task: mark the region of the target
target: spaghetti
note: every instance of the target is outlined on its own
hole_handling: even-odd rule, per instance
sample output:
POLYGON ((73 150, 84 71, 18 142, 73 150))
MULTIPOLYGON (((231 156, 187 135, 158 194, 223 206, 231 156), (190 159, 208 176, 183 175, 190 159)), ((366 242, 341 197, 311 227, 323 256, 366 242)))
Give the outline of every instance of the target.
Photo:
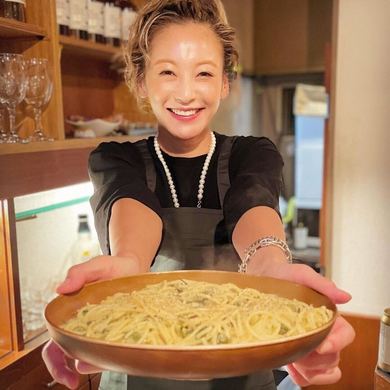
POLYGON ((140 290, 129 293, 119 293, 108 297, 98 304, 88 304, 79 310, 76 316, 68 321, 62 328, 82 336, 114 342, 129 344, 172 345, 187 346, 251 343, 284 338, 303 334, 323 326, 332 319, 333 313, 324 306, 316 307, 297 300, 293 300, 265 293, 249 288, 242 289, 231 283, 219 284, 180 279, 146 286, 140 290))

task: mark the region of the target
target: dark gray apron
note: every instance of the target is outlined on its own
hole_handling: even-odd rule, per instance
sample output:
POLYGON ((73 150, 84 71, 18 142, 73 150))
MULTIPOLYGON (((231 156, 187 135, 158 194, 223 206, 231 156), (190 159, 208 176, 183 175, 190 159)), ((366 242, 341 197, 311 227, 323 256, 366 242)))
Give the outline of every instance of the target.
MULTIPOLYGON (((232 244, 226 244, 219 246, 215 245, 217 225, 223 220, 223 210, 184 207, 176 208, 172 207, 162 209, 163 231, 163 238, 156 257, 150 271, 168 271, 182 269, 211 269, 237 271, 240 260, 232 244)), ((247 376, 202 381, 191 381, 169 380, 152 378, 132 377, 127 377, 127 388, 133 390, 174 390, 178 389, 189 390, 217 390, 221 389, 244 390, 260 389, 265 390, 276 389, 272 372, 262 372, 247 376)), ((217 171, 218 187, 220 203, 222 206, 226 192, 230 185, 228 164, 232 145, 234 141, 234 136, 226 139, 221 147, 218 159, 217 171)), ((145 162, 147 183, 150 190, 154 192, 156 184, 156 172, 153 160, 145 140, 137 144, 145 162)), ((149 362, 152 371, 154 362, 149 362)))

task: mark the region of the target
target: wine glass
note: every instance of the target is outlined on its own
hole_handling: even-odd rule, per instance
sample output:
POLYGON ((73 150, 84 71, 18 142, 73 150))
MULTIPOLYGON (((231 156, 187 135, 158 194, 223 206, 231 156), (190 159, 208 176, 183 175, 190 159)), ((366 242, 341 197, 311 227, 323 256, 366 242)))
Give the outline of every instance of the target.
POLYGON ((32 58, 26 61, 26 71, 27 87, 25 101, 32 109, 35 127, 34 132, 28 139, 30 141, 53 141, 55 140, 44 135, 41 118, 43 109, 50 99, 52 94, 53 86, 48 60, 43 58, 32 58))
POLYGON ((8 135, 5 129, 5 107, 4 105, 0 105, 0 144, 2 143, 6 143, 8 136, 8 135))
POLYGON ((8 112, 9 120, 9 135, 6 139, 6 143, 27 143, 28 141, 20 137, 17 132, 15 124, 16 110, 16 106, 23 101, 26 91, 26 86, 25 65, 23 56, 19 54, 1 53, 0 56, 0 104, 5 105, 8 112))

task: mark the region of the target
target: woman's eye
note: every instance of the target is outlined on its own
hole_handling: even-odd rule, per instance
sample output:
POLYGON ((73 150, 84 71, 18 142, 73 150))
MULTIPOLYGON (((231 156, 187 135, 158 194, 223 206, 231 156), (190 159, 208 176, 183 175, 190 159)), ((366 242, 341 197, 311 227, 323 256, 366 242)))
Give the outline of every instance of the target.
POLYGON ((207 72, 201 72, 200 71, 199 76, 204 77, 212 77, 213 75, 211 73, 207 72))
POLYGON ((175 74, 171 71, 169 70, 168 70, 164 70, 160 72, 160 75, 166 75, 170 76, 175 74))

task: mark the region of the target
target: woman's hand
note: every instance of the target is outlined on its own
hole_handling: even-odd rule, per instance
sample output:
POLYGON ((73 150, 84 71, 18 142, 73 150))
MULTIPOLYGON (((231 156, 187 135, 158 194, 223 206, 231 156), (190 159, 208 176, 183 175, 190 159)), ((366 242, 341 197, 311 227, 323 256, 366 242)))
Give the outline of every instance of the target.
MULTIPOLYGON (((352 342, 355 336, 355 333, 352 327, 346 320, 339 316, 336 320, 330 332, 324 341, 320 344, 318 348, 310 353, 306 356, 287 366, 289 372, 293 380, 300 386, 330 384, 337 382, 341 376, 341 372, 338 366, 340 357, 340 351, 352 342)), ((340 289, 330 280, 322 276, 306 265, 298 264, 288 264, 284 262, 276 261, 268 261, 263 258, 264 262, 258 265, 249 263, 248 272, 287 280, 305 285, 327 296, 336 304, 340 304, 348 302, 351 298, 350 294, 340 289)))
MULTIPOLYGON (((62 294, 70 293, 79 290, 84 284, 95 281, 109 279, 117 277, 122 277, 147 271, 140 268, 139 263, 135 257, 103 256, 98 256, 86 262, 71 267, 64 282, 57 287, 57 293, 62 294)), ((86 374, 99 372, 101 369, 80 361, 76 361, 67 355, 54 341, 50 340, 44 347, 42 351, 42 357, 46 365, 49 372, 55 380, 71 389, 77 388, 79 384, 79 374, 86 374)))
POLYGON ((300 386, 331 384, 336 383, 341 377, 341 371, 338 366, 340 357, 340 351, 354 340, 355 333, 352 327, 346 320, 339 316, 336 320, 328 336, 318 348, 306 356, 287 366, 288 371, 294 382, 300 386))

